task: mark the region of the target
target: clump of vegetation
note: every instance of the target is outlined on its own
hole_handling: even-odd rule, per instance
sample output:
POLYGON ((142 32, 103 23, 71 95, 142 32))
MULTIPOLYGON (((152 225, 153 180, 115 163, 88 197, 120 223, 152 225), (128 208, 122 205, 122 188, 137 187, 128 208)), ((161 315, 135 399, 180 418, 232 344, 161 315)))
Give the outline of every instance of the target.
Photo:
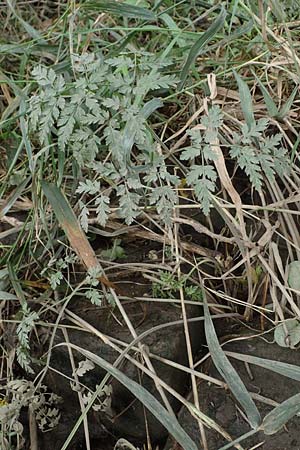
POLYGON ((203 299, 202 291, 200 287, 196 285, 189 284, 189 276, 183 276, 180 280, 172 273, 165 271, 158 271, 159 280, 152 283, 152 289, 153 297, 158 298, 173 298, 175 299, 179 297, 179 290, 182 288, 186 299, 193 301, 197 301, 201 302, 203 299))
POLYGON ((176 77, 162 71, 170 64, 167 60, 161 61, 152 54, 121 54, 114 58, 104 58, 100 55, 88 54, 72 55, 73 80, 68 83, 62 75, 57 75, 53 69, 38 67, 33 70, 33 76, 38 85, 38 92, 30 98, 29 129, 38 132, 39 144, 43 147, 50 147, 71 164, 75 161, 82 174, 76 193, 82 194, 80 201, 80 223, 84 230, 88 230, 89 207, 95 206, 99 225, 105 226, 110 212, 110 197, 114 195, 118 200, 118 213, 129 225, 140 213, 140 204, 147 198, 149 203, 155 206, 167 221, 176 199, 172 189, 167 183, 178 184, 178 177, 169 175, 164 160, 157 150, 154 138, 147 123, 148 117, 162 105, 161 99, 154 97, 147 101, 150 92, 175 86, 176 77), (161 185, 152 189, 152 183, 161 185), (88 204, 83 200, 88 197, 88 204))
MULTIPOLYGON (((238 402, 252 429, 251 433, 273 434, 299 411, 299 398, 295 396, 278 405, 264 418, 219 343, 212 316, 221 312, 230 322, 237 318, 254 328, 259 317, 258 334, 274 327, 274 339, 282 347, 293 349, 299 344, 299 276, 300 246, 298 217, 299 197, 299 74, 300 70, 297 1, 277 2, 229 1, 224 4, 212 1, 190 2, 155 1, 61 2, 12 2, 8 0, 6 7, 0 6, 4 27, 0 48, 2 57, 0 111, 1 115, 0 208, 0 305, 2 333, 0 343, 3 353, 1 371, 5 392, 0 403, 2 448, 17 449, 26 448, 20 416, 21 410, 28 409, 43 429, 57 425, 59 418, 55 394, 48 395, 38 379, 48 371, 56 335, 66 317, 71 321, 68 325, 90 333, 94 327, 71 313, 69 307, 80 296, 88 306, 96 309, 109 308, 115 321, 127 326, 134 343, 121 343, 102 334, 101 339, 134 364, 149 377, 153 370, 151 360, 127 314, 122 301, 136 294, 123 295, 119 284, 140 285, 140 272, 155 282, 148 286, 154 301, 176 300, 181 309, 186 342, 188 366, 176 368, 190 374, 194 397, 194 406, 178 394, 178 398, 198 420, 203 448, 207 449, 205 427, 209 426, 230 442, 231 437, 213 420, 199 410, 195 365, 190 342, 186 301, 202 303, 208 350, 220 376, 238 402), (168 255, 158 252, 155 261, 145 260, 143 247, 152 243, 168 247, 168 255), (46 357, 36 369, 36 349, 39 345, 46 357), (131 350, 141 353, 135 361, 131 350), (6 35, 15 37, 7 42, 6 35)), ((110 405, 109 375, 126 385, 152 413, 155 404, 158 418, 174 435, 184 449, 195 450, 195 445, 177 422, 156 374, 154 380, 165 407, 116 367, 83 348, 81 353, 108 372, 93 394, 85 387, 78 391, 87 448, 91 448, 86 413, 101 393, 109 393, 100 409, 110 405)), ((73 382, 79 376, 68 340, 67 329, 61 328, 69 353, 73 382)), ((279 371, 278 365, 255 360, 257 364, 279 371)), ((291 377, 290 369, 283 364, 280 373, 291 377)))
POLYGON ((0 409, 0 420, 1 424, 0 433, 0 438, 1 448, 5 449, 21 448, 26 444, 23 433, 24 428, 20 418, 21 410, 25 408, 29 408, 30 414, 33 414, 37 424, 41 431, 46 432, 51 430, 58 425, 60 419, 59 404, 61 400, 56 394, 47 392, 47 387, 42 385, 38 388, 31 382, 24 379, 16 379, 7 383, 7 385, 1 387, 1 395, 5 396, 1 398, 0 409))

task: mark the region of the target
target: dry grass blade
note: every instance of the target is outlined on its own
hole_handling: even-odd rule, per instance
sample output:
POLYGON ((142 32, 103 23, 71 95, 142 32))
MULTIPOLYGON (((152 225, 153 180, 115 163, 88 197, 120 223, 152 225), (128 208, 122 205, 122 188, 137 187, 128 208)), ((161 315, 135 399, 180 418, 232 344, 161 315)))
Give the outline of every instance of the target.
POLYGON ((48 200, 52 207, 61 227, 65 232, 73 249, 87 269, 99 268, 100 266, 95 253, 90 244, 85 234, 81 228, 73 211, 66 198, 58 187, 52 184, 42 181, 42 188, 48 200))
MULTIPOLYGON (((97 269, 100 273, 102 270, 101 266, 94 251, 89 242, 85 234, 81 228, 73 211, 66 198, 57 186, 48 183, 42 180, 42 188, 48 200, 52 207, 62 229, 64 230, 73 249, 87 269, 97 269)), ((99 276, 98 279, 105 285, 109 287, 115 287, 105 276, 99 276)))

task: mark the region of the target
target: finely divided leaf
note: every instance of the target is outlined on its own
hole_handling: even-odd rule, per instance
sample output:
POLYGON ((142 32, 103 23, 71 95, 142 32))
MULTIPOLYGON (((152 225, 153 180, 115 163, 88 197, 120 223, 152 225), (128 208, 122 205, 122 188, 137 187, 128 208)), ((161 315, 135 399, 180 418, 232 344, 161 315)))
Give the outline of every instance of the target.
POLYGON ((210 210, 211 198, 212 193, 215 192, 217 175, 213 166, 209 165, 192 165, 188 174, 186 178, 187 183, 194 188, 195 194, 201 205, 204 214, 208 215, 210 210))
POLYGON ((104 227, 106 224, 110 211, 110 209, 109 205, 110 201, 109 197, 102 194, 101 196, 97 198, 95 202, 97 206, 96 212, 97 214, 97 219, 100 225, 104 227))

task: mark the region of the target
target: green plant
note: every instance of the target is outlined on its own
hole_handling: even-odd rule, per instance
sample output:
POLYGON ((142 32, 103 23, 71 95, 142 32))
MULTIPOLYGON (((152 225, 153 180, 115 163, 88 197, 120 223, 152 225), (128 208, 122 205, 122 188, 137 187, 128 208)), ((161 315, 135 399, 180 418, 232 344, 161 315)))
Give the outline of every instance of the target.
MULTIPOLYGON (((18 320, 16 354, 20 365, 30 373, 32 331, 42 323, 45 327, 57 311, 57 325, 61 318, 57 300, 68 303, 75 294, 85 297, 96 306, 106 302, 121 308, 110 291, 102 292, 99 277, 106 274, 101 268, 93 269, 93 253, 86 252, 91 234, 86 236, 79 227, 77 217, 86 234, 92 222, 115 232, 116 216, 148 232, 147 236, 170 246, 165 248, 164 260, 171 260, 168 271, 160 271, 153 287, 154 297, 178 299, 182 290, 186 300, 203 301, 203 290, 194 283, 191 274, 210 291, 218 306, 234 313, 236 304, 253 313, 264 312, 261 323, 275 319, 275 339, 282 345, 292 347, 299 345, 297 287, 290 284, 291 277, 297 280, 298 269, 294 264, 295 273, 287 273, 285 253, 291 261, 298 262, 300 245, 297 220, 299 177, 299 122, 298 118, 299 46, 297 22, 299 0, 261 2, 236 0, 226 2, 226 9, 218 2, 120 0, 78 2, 52 2, 41 15, 35 13, 39 6, 8 0, 8 13, 0 7, 5 33, 13 37, 13 42, 1 42, 1 153, 0 169, 1 185, 0 238, 12 235, 13 241, 2 244, 3 263, 14 266, 10 278, 0 269, 0 296, 4 330, 13 321, 18 320), (84 280, 76 275, 76 287, 70 274, 78 268, 77 262, 82 263, 89 272, 84 280), (46 32, 39 20, 51 10, 51 26, 46 32), (43 273, 49 282, 43 287, 33 284, 43 273), (32 298, 40 307, 37 312, 30 310, 26 302, 32 298), (77 254, 76 267, 68 257, 70 247, 77 254), (35 67, 32 80, 28 79, 28 67, 35 67), (186 236, 186 227, 193 227, 196 233, 186 236), (256 305, 263 287, 265 300, 256 305), (221 176, 220 161, 228 182, 221 176), (181 275, 190 264, 190 275, 181 275), (172 271, 176 249, 176 270, 172 271), (19 301, 22 309, 15 314, 19 301), (261 195, 251 195, 255 188, 261 195), (176 235, 180 226, 180 240, 176 235)), ((233 374, 214 333, 207 306, 205 317, 209 350, 223 378, 256 428, 258 422, 251 398, 233 374)), ((280 426, 298 409, 299 397, 273 413, 280 426)), ((280 362, 262 360, 258 362, 300 379, 298 367, 283 367, 280 362)), ((19 420, 5 423, 5 438, 21 437, 19 420)), ((111 260, 122 257, 123 249, 116 239, 114 245, 100 256, 111 260)), ((202 423, 206 423, 197 406, 197 392, 193 392, 195 405, 190 411, 202 423)), ((101 394, 97 407, 103 412, 111 400, 101 394)), ((11 359, 4 356, 1 367, 11 376, 11 359)), ((83 390, 83 402, 91 405, 95 397, 83 390)), ((0 403, 0 414, 13 398, 8 395, 0 403)), ((273 420, 270 415, 261 425, 267 433, 273 420)), ((122 357, 131 355, 126 342, 120 349, 122 357)), ((119 259, 117 265, 126 269, 127 261, 119 259)), ((190 370, 197 368, 190 354, 190 370)), ((122 375, 106 366, 110 375, 122 375)), ((6 351, 5 332, 0 343, 6 351)), ((49 322, 49 335, 56 330, 49 322)), ((87 369, 82 364, 76 375, 87 369)), ((157 254, 153 264, 160 266, 157 254)), ((63 448, 70 444, 71 434, 63 448)), ((278 430, 274 424, 270 434, 278 430)), ((26 389, 20 390, 27 399, 26 389)))
POLYGON ((16 351, 17 356, 17 360, 21 367, 29 373, 34 373, 30 366, 31 359, 30 354, 30 334, 32 330, 35 325, 35 322, 39 317, 37 313, 33 311, 31 311, 27 303, 23 303, 20 311, 18 312, 17 317, 21 316, 19 324, 17 328, 17 334, 19 342, 16 351))
POLYGON ((109 261, 114 261, 120 259, 124 259, 126 256, 125 252, 124 247, 120 245, 122 243, 121 239, 114 239, 112 246, 106 250, 102 250, 100 253, 101 257, 108 260, 109 261))
POLYGON ((79 202, 80 210, 80 221, 84 231, 88 229, 89 206, 95 205, 98 222, 102 227, 106 224, 110 210, 111 197, 117 197, 119 208, 119 216, 129 224, 140 214, 140 205, 150 204, 155 206, 164 219, 168 220, 170 210, 176 202, 176 196, 171 187, 179 182, 178 178, 167 171, 164 159, 158 151, 147 123, 149 116, 162 105, 161 100, 153 96, 152 92, 158 89, 166 89, 175 85, 176 79, 174 75, 165 74, 164 70, 170 62, 162 61, 150 54, 137 54, 123 54, 117 57, 104 59, 101 55, 87 54, 72 57, 73 74, 59 75, 52 69, 39 66, 33 70, 33 76, 38 86, 38 91, 30 97, 29 128, 34 142, 34 132, 38 132, 39 144, 46 153, 54 152, 57 158, 69 158, 70 164, 76 164, 81 174, 77 190, 81 197, 79 202))
POLYGON ((159 298, 172 298, 174 299, 179 297, 179 289, 182 288, 186 299, 192 301, 202 301, 203 297, 202 288, 194 284, 190 284, 189 280, 189 276, 184 276, 179 280, 173 272, 159 270, 158 274, 160 279, 152 283, 152 292, 154 297, 159 298))
MULTIPOLYGON (((260 192, 263 186, 264 176, 269 182, 273 182, 276 174, 282 177, 284 173, 288 173, 289 169, 289 161, 287 157, 287 151, 282 145, 282 136, 280 133, 269 135, 269 121, 266 119, 260 119, 249 125, 242 123, 238 131, 232 130, 232 143, 225 142, 225 149, 228 144, 230 157, 236 161, 238 166, 247 174, 253 187, 260 192)), ((180 156, 181 160, 189 160, 191 165, 186 178, 187 183, 194 188, 195 195, 201 204, 204 214, 208 215, 211 207, 211 196, 216 190, 218 176, 213 164, 217 157, 212 142, 222 138, 222 134, 223 114, 219 106, 212 106, 207 116, 203 116, 200 121, 201 128, 194 128, 188 132, 191 142, 190 146, 184 148, 180 156)))
POLYGON ((35 419, 41 431, 45 432, 53 429, 59 423, 60 417, 60 413, 57 406, 61 400, 56 394, 49 393, 46 386, 42 385, 37 389, 33 383, 24 379, 16 379, 7 383, 7 385, 1 387, 0 391, 3 396, 0 402, 0 439, 1 449, 6 450, 13 450, 23 448, 24 441, 23 434, 23 426, 20 420, 20 414, 22 409, 29 408, 35 419))
POLYGON ((275 179, 275 174, 281 177, 290 170, 289 160, 287 156, 287 150, 282 145, 282 134, 279 133, 267 136, 269 123, 268 119, 259 119, 250 127, 245 124, 242 125, 239 133, 233 132, 233 143, 230 150, 230 156, 236 159, 238 164, 245 172, 248 176, 253 187, 259 191, 262 190, 264 175, 272 183, 275 179))
MULTIPOLYGON (((76 162, 81 172, 77 193, 81 195, 79 202, 81 224, 84 230, 88 230, 89 207, 94 206, 99 224, 105 226, 111 210, 111 199, 116 197, 118 202, 118 214, 129 224, 140 214, 142 206, 153 205, 164 221, 170 223, 171 210, 177 202, 177 195, 174 189, 179 183, 179 178, 168 170, 165 159, 158 151, 147 123, 148 117, 163 104, 159 98, 147 100, 154 89, 174 87, 176 78, 163 72, 167 63, 163 63, 152 55, 134 55, 126 54, 107 59, 93 54, 86 54, 82 56, 73 56, 73 76, 70 82, 62 75, 57 75, 54 70, 38 66, 32 73, 38 85, 38 92, 31 97, 29 120, 31 132, 38 131, 39 143, 47 151, 56 149, 57 157, 70 158, 72 163, 76 162)), ((228 143, 230 155, 245 172, 256 189, 261 190, 264 175, 272 182, 275 174, 281 175, 288 169, 286 150, 281 146, 281 134, 267 135, 269 122, 265 118, 250 124, 242 124, 238 131, 232 129, 232 142, 228 143)), ((188 185, 192 186, 203 211, 207 216, 211 206, 211 196, 216 190, 218 176, 213 164, 217 157, 212 142, 222 137, 223 114, 219 106, 212 106, 208 114, 200 119, 201 128, 189 130, 191 145, 182 149, 180 159, 191 161, 186 178, 188 185)))

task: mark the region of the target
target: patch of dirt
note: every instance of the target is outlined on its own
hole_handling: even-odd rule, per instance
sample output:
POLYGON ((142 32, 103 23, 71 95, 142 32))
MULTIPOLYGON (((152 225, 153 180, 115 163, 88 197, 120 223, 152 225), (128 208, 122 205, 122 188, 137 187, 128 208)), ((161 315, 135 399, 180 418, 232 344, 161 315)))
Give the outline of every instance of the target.
MULTIPOLYGON (((247 390, 256 396, 254 400, 263 419, 274 407, 262 402, 275 402, 280 403, 292 396, 299 393, 300 382, 291 379, 252 364, 247 367, 244 362, 231 358, 229 359, 246 386, 247 390)), ((218 386, 203 381, 198 384, 201 411, 214 420, 235 439, 251 430, 239 406, 230 391, 218 386)), ((251 338, 244 340, 239 340, 225 345, 223 349, 229 351, 287 363, 299 366, 299 351, 280 347, 272 342, 272 334, 259 338, 251 338)), ((300 422, 300 417, 294 417, 280 431, 273 435, 265 435, 262 431, 239 443, 244 450, 255 448, 263 450, 300 450, 300 436, 299 432, 300 422)), ((181 425, 201 449, 199 429, 196 420, 183 408, 180 412, 178 417, 181 425)), ((228 443, 221 435, 214 431, 206 429, 209 450, 216 450, 228 443)), ((169 438, 164 450, 178 450, 181 448, 169 438)), ((212 364, 207 373, 213 377, 223 381, 220 375, 212 364)))
MULTIPOLYGON (((118 284, 118 292, 133 299, 121 302, 138 336, 145 335, 140 341, 149 356, 158 376, 179 393, 185 396, 189 388, 189 378, 186 373, 155 359, 154 355, 185 365, 187 364, 187 356, 184 332, 181 320, 181 308, 171 303, 148 302, 135 300, 134 296, 143 297, 143 293, 149 295, 149 285, 130 280, 118 284), (165 327, 158 326, 177 320, 181 323, 165 327)), ((121 437, 141 447, 147 442, 147 434, 153 443, 167 439, 167 431, 135 398, 125 387, 112 378, 109 383, 112 389, 110 410, 106 412, 102 411, 91 411, 88 415, 89 433, 95 444, 94 449, 101 448, 103 442, 107 450, 112 450, 117 439, 121 437)), ((126 344, 132 341, 132 337, 120 313, 117 308, 93 306, 87 299, 74 298, 66 312, 63 325, 76 325, 76 319, 72 322, 71 318, 76 316, 85 322, 79 323, 81 329, 68 328, 65 332, 69 342, 91 352, 114 365, 119 354, 98 335, 99 331, 123 350, 122 342, 126 344)), ((43 450, 59 450, 71 431, 80 414, 80 409, 77 392, 72 390, 70 381, 73 377, 73 371, 70 362, 70 355, 66 346, 52 348, 50 366, 44 381, 48 388, 63 398, 62 419, 57 427, 49 434, 42 436, 43 450)), ((153 381, 125 358, 118 367, 124 374, 141 385, 157 399, 161 400, 153 381)), ((94 369, 81 376, 79 381, 93 391, 107 372, 97 365, 94 369)), ((194 353, 199 352, 204 344, 204 338, 202 322, 195 322, 190 325, 190 331, 194 353)), ((82 426, 76 434, 70 449, 85 448, 82 426)), ((145 360, 136 347, 129 351, 130 356, 145 366, 145 360)), ((187 307, 189 317, 202 316, 202 307, 187 307)), ((66 342, 66 336, 61 330, 57 330, 54 345, 66 342)), ((76 368, 85 358, 78 351, 72 351, 76 368)), ((181 404, 171 396, 167 395, 171 406, 177 413, 181 404)))

